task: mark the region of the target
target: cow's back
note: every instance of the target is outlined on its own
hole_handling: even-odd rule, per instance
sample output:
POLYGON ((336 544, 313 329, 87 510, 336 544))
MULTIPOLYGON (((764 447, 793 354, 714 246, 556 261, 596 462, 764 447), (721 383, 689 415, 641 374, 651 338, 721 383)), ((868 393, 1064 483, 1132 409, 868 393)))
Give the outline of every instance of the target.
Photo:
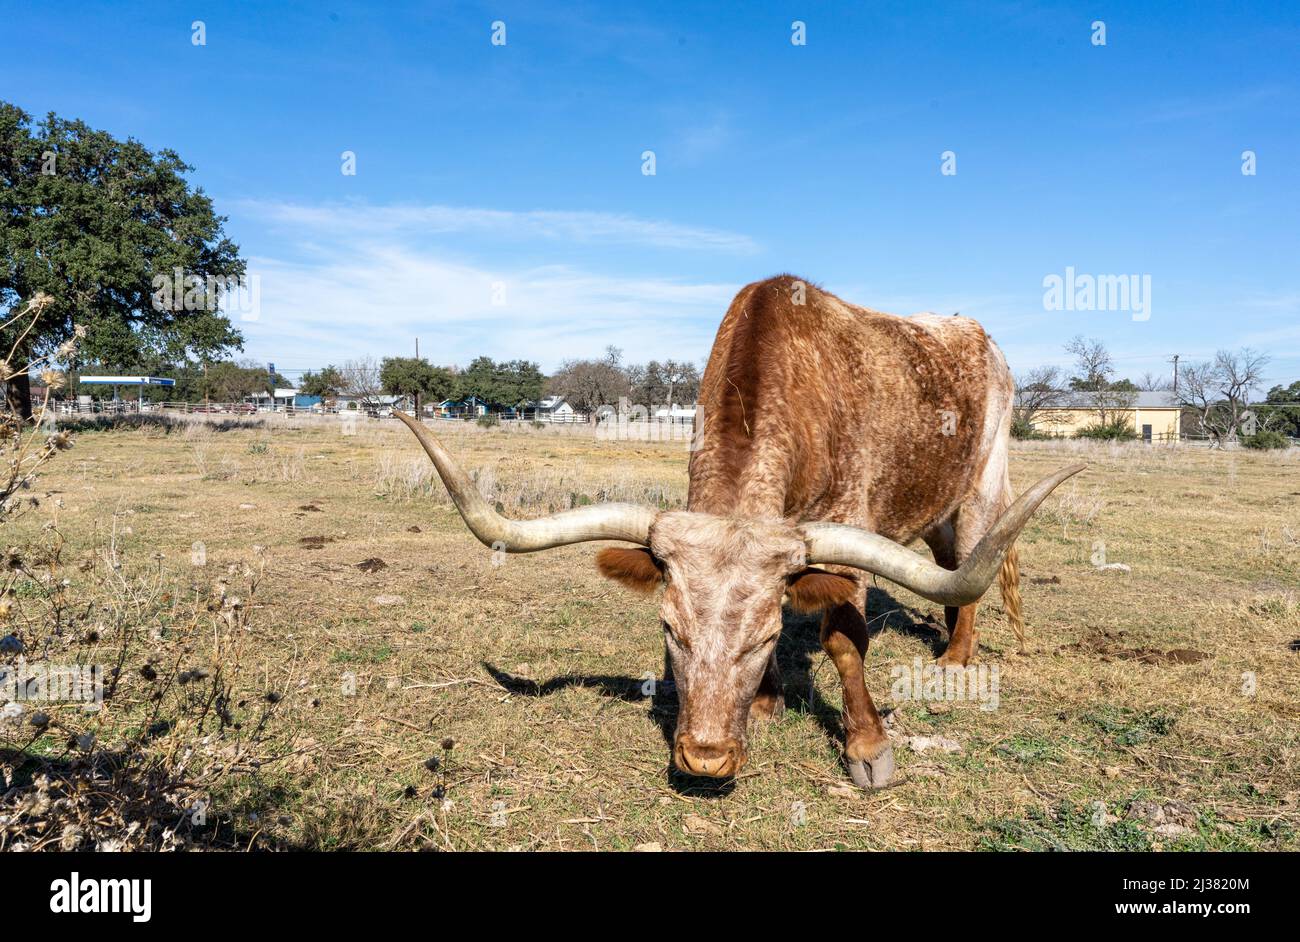
POLYGON ((949 512, 972 491, 1012 395, 1010 377, 1000 354, 977 323, 966 318, 926 315, 907 319, 854 306, 789 275, 747 285, 735 298, 720 327, 701 386, 702 429, 690 463, 690 509, 712 513, 801 520, 823 519, 863 525, 894 539, 909 540, 949 512))

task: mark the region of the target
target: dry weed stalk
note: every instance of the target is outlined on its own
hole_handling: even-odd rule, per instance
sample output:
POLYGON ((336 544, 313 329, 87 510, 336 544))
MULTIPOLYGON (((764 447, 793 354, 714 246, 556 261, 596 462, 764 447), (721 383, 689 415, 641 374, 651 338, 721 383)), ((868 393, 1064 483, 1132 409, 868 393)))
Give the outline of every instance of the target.
MULTIPOLYGON (((192 846, 243 846, 263 838, 246 834, 229 808, 264 764, 280 756, 269 728, 283 693, 240 679, 251 597, 261 579, 261 567, 232 567, 214 586, 181 603, 165 586, 160 554, 140 566, 129 566, 116 512, 106 541, 73 572, 64 564, 65 540, 57 525, 57 509, 29 546, 10 546, 0 558, 0 708, 0 850, 171 849, 192 846), (230 592, 235 580, 244 585, 243 598, 230 592)), ((42 466, 71 442, 67 431, 43 432, 49 393, 63 377, 48 367, 43 373, 47 394, 29 421, 6 409, 0 416, 0 435, 9 460, 0 480, 0 525, 39 502, 26 495, 42 466)), ((32 367, 11 365, 14 353, 50 300, 40 295, 0 329, 18 327, 18 338, 0 369, 0 378, 9 381, 32 367)), ((61 345, 47 360, 66 359, 76 340, 61 345)))
POLYGON ((66 342, 50 354, 37 360, 15 366, 13 361, 18 349, 34 326, 42 311, 53 302, 49 295, 37 294, 22 310, 0 325, 0 332, 16 327, 17 336, 4 360, 0 362, 0 380, 6 384, 35 367, 45 365, 41 375, 46 387, 45 395, 30 420, 26 420, 6 408, 0 414, 0 446, 5 452, 5 468, 0 474, 0 522, 35 504, 37 499, 24 496, 22 492, 29 490, 38 471, 56 452, 71 447, 71 438, 67 433, 43 428, 47 415, 50 391, 61 386, 63 376, 49 367, 54 361, 71 355, 84 330, 79 328, 75 338, 66 342))

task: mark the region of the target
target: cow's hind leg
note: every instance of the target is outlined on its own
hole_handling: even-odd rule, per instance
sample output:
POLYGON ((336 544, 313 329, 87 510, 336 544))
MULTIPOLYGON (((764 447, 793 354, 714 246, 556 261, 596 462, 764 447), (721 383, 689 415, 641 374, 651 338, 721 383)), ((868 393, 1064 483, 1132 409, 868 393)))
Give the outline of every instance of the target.
POLYGON ((772 652, 757 693, 750 707, 749 718, 750 722, 769 720, 779 716, 784 710, 783 688, 775 651, 772 652))
POLYGON ((867 789, 886 787, 894 777, 895 765, 892 748, 864 680, 863 663, 868 646, 868 627, 859 604, 844 603, 824 613, 820 636, 822 646, 835 665, 841 680, 844 706, 842 716, 845 733, 845 755, 850 774, 856 784, 867 789))
MULTIPOLYGON (((944 612, 949 638, 945 652, 936 660, 940 667, 965 667, 977 649, 978 633, 975 628, 975 619, 978 603, 960 607, 946 606, 944 612)), ((959 532, 961 528, 960 513, 954 520, 943 523, 923 537, 931 549, 937 564, 946 569, 955 570, 959 567, 959 532)))

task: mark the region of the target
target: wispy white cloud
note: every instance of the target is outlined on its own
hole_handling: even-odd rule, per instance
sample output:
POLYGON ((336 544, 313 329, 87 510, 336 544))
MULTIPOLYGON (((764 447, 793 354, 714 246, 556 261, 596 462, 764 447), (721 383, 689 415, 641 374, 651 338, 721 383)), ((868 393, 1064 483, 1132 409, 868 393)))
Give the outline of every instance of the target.
POLYGON ((651 276, 626 276, 613 261, 598 270, 537 261, 556 251, 519 252, 520 243, 622 244, 691 252, 750 253, 757 247, 746 235, 612 213, 549 210, 517 211, 436 205, 376 205, 358 202, 323 204, 246 200, 237 205, 239 215, 257 222, 276 247, 250 256, 249 269, 260 281, 260 316, 240 323, 250 355, 300 369, 362 356, 407 354, 418 335, 421 353, 437 363, 464 363, 478 355, 536 360, 548 371, 567 358, 598 356, 608 344, 623 348, 629 361, 668 357, 702 360, 708 354, 714 330, 739 285, 651 276), (472 234, 451 244, 439 235, 472 234))
POLYGON ((1181 98, 1164 102, 1157 105, 1141 119, 1142 123, 1162 123, 1189 120, 1203 120, 1239 112, 1269 103, 1285 92, 1283 87, 1276 85, 1267 85, 1220 95, 1201 98, 1181 98))
POLYGON ((1240 344, 1264 351, 1274 358, 1285 359, 1300 356, 1300 291, 1280 291, 1271 293, 1255 293, 1243 300, 1240 306, 1255 313, 1251 320, 1260 325, 1240 335, 1238 339, 1240 344))
POLYGON ((623 214, 586 211, 537 210, 519 211, 440 205, 375 205, 355 202, 317 205, 249 200, 239 202, 240 210, 252 217, 274 225, 329 235, 345 233, 352 237, 399 236, 427 236, 455 233, 471 233, 512 241, 539 239, 591 244, 641 245, 667 249, 747 254, 758 251, 758 245, 746 235, 718 229, 688 226, 623 214))
POLYGON ((738 284, 690 283, 654 278, 623 278, 554 265, 515 270, 468 264, 425 252, 387 245, 321 245, 318 240, 306 262, 260 257, 250 259, 250 271, 261 278, 261 312, 258 320, 239 322, 252 355, 308 368, 364 355, 381 356, 407 353, 414 337, 420 337, 422 354, 437 363, 464 363, 479 354, 535 360, 549 370, 566 358, 598 356, 608 344, 623 348, 629 360, 671 357, 700 360, 707 355, 714 330, 738 284))
POLYGON ((683 166, 694 166, 725 151, 732 138, 730 122, 725 115, 719 115, 707 123, 688 126, 681 131, 677 145, 678 158, 683 166))

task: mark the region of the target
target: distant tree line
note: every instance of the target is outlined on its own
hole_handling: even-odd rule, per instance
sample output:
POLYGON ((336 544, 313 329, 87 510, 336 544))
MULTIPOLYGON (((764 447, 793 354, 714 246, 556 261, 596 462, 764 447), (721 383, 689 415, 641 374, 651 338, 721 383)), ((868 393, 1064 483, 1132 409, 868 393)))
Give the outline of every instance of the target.
POLYGON ((546 387, 549 394, 561 396, 578 412, 592 416, 603 406, 618 408, 622 399, 634 406, 642 406, 652 413, 659 408, 694 405, 698 397, 701 377, 696 365, 688 361, 664 360, 623 366, 621 349, 609 346, 601 359, 567 359, 548 381, 546 387))
POLYGON ((145 387, 145 401, 233 402, 280 388, 296 388, 299 393, 327 401, 345 398, 371 408, 385 395, 417 397, 424 404, 475 397, 493 411, 527 408, 548 394, 562 397, 577 412, 590 416, 603 406, 618 408, 621 400, 650 409, 693 405, 699 393, 700 373, 690 361, 664 360, 624 366, 620 349, 609 347, 602 359, 567 359, 552 376, 545 376, 537 363, 525 360, 496 360, 486 356, 477 357, 464 367, 435 365, 420 357, 357 358, 303 373, 296 384, 250 359, 207 362, 165 362, 157 358, 134 357, 123 362, 82 364, 78 372, 63 376, 63 392, 108 399, 113 393, 112 386, 76 386, 77 376, 85 374, 155 375, 176 379, 175 387, 145 387))
POLYGON ((578 413, 590 416, 603 406, 618 407, 621 399, 650 409, 693 405, 699 395, 700 371, 690 361, 664 360, 624 366, 621 350, 610 346, 600 359, 572 359, 564 361, 552 376, 544 376, 537 363, 524 360, 497 360, 482 355, 465 367, 433 365, 423 358, 399 357, 354 360, 303 374, 297 386, 302 393, 326 399, 348 397, 368 403, 381 395, 418 396, 424 404, 475 397, 493 411, 527 408, 546 395, 560 396, 578 413))
POLYGON ((329 365, 320 370, 304 373, 297 385, 301 393, 328 400, 341 397, 354 398, 368 405, 382 395, 415 396, 423 402, 440 402, 447 399, 462 400, 474 395, 494 410, 517 408, 540 398, 545 379, 537 363, 524 360, 497 360, 481 355, 463 369, 456 366, 436 366, 423 358, 407 357, 387 357, 377 362, 372 358, 346 361, 340 366, 329 365))

